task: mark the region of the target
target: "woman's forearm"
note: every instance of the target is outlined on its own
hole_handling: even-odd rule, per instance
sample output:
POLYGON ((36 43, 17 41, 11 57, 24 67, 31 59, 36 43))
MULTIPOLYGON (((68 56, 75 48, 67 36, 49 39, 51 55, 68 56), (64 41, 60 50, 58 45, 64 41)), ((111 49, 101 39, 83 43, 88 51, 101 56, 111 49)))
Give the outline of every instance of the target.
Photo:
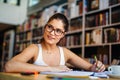
POLYGON ((49 68, 48 68, 44 66, 40 66, 32 64, 21 62, 14 61, 10 61, 6 63, 5 67, 5 71, 8 72, 32 72, 39 71, 37 72, 44 71, 49 71, 49 68))
POLYGON ((49 71, 67 71, 72 70, 65 66, 41 66, 27 63, 23 62, 15 61, 10 61, 6 63, 8 64, 5 65, 5 71, 8 72, 36 72, 49 71))

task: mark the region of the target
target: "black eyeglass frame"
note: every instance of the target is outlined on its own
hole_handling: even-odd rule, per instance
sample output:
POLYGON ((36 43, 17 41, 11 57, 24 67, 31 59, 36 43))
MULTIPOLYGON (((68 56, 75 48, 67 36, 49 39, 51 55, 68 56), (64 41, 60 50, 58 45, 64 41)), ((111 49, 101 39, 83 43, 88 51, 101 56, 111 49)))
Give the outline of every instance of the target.
POLYGON ((54 29, 54 27, 50 24, 46 24, 45 27, 46 31, 50 32, 50 34, 53 30, 55 32, 53 33, 57 36, 60 36, 66 32, 64 31, 63 31, 60 29, 54 29), (59 30, 59 34, 58 32, 59 30), (51 28, 51 29, 50 30, 50 28, 51 28))

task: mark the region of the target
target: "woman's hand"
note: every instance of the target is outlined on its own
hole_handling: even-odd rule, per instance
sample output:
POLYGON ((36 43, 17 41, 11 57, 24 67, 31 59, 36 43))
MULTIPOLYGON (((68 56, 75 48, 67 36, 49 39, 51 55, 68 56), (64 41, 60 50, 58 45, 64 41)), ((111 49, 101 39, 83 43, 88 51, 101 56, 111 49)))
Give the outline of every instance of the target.
POLYGON ((103 72, 105 70, 105 66, 101 61, 96 61, 93 65, 92 64, 91 71, 98 72, 103 72))
POLYGON ((58 66, 52 67, 50 66, 48 67, 49 71, 60 72, 69 71, 73 70, 71 69, 66 66, 58 66))

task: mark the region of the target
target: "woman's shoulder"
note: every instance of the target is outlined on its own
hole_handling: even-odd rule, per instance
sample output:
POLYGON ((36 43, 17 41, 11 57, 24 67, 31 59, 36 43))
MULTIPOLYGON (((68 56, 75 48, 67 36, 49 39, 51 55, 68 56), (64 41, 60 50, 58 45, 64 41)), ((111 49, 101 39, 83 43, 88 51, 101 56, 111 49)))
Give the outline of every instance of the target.
POLYGON ((37 46, 39 44, 35 44, 33 43, 28 46, 37 46))
POLYGON ((72 51, 65 47, 62 47, 64 52, 64 54, 69 55, 75 54, 72 52, 72 51))
POLYGON ((39 49, 38 44, 31 44, 27 47, 27 51, 30 51, 34 53, 38 53, 39 49))
POLYGON ((69 50, 69 49, 63 46, 59 46, 64 50, 69 50))
POLYGON ((71 51, 67 48, 65 47, 62 47, 63 50, 65 54, 69 52, 71 51))
POLYGON ((39 44, 30 44, 29 47, 32 48, 38 48, 39 44))

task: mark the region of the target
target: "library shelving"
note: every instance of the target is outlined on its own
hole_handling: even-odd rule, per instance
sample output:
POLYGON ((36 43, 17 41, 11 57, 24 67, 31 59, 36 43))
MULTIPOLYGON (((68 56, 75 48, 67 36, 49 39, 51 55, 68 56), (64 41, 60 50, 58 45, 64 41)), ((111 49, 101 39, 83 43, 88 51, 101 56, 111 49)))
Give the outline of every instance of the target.
POLYGON ((17 35, 16 50, 19 52, 24 49, 28 45, 32 43, 36 43, 40 41, 42 38, 43 31, 44 27, 43 27, 46 21, 46 17, 43 16, 47 16, 47 20, 49 16, 50 18, 50 15, 46 14, 49 9, 52 10, 50 14, 52 13, 53 14, 56 12, 60 12, 64 14, 68 17, 70 24, 68 32, 66 33, 64 38, 61 40, 59 44, 68 48, 72 51, 74 52, 81 57, 89 59, 90 62, 94 61, 93 58, 94 55, 96 55, 98 59, 107 65, 110 65, 114 59, 116 59, 120 60, 120 16, 120 0, 76 0, 68 0, 67 2, 59 5, 60 6, 52 5, 48 7, 43 10, 36 12, 35 14, 29 15, 28 20, 24 23, 27 23, 27 25, 20 26, 21 30, 18 30, 17 35))
POLYGON ((2 51, 3 49, 2 53, 2 57, 0 65, 0 71, 4 71, 4 66, 7 61, 11 59, 13 55, 14 43, 15 31, 14 30, 10 30, 4 33, 3 46, 2 51))

